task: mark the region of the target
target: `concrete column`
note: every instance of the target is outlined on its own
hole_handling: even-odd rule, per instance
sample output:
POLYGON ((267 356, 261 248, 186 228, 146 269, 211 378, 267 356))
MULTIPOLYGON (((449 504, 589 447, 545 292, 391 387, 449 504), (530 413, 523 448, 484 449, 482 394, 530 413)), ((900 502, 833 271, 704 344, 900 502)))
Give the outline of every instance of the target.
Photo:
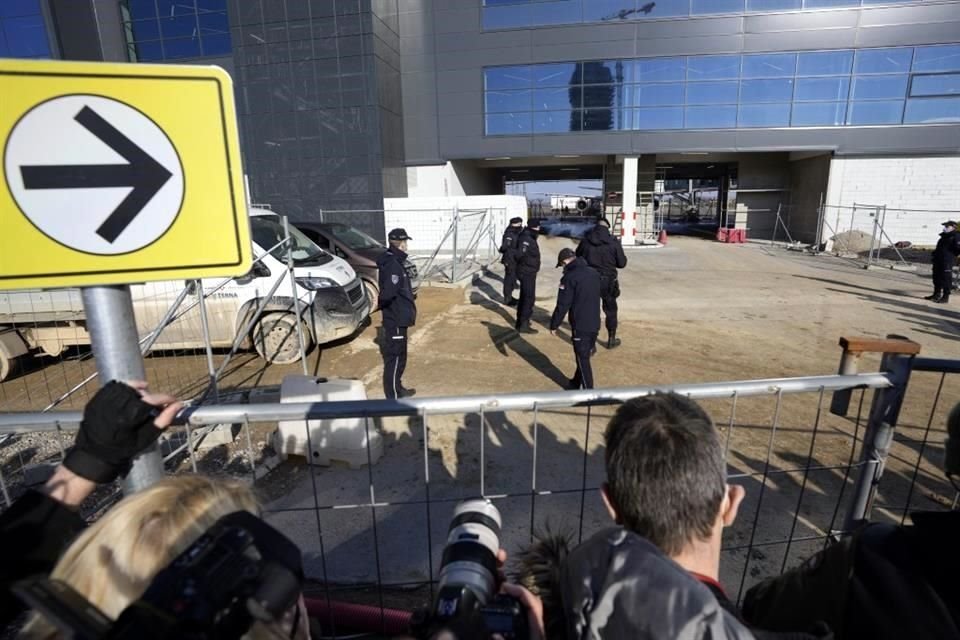
POLYGON ((638 175, 639 157, 625 157, 623 164, 623 183, 622 196, 623 220, 623 236, 622 241, 624 245, 636 245, 636 223, 635 216, 637 209, 638 175))

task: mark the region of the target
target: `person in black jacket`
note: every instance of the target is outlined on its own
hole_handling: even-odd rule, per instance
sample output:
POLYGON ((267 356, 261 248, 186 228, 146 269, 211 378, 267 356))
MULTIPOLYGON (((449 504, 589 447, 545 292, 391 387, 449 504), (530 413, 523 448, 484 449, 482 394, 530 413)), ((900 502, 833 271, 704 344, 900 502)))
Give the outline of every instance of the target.
POLYGON ((517 258, 517 272, 520 282, 520 294, 516 324, 516 331, 527 334, 535 334, 539 332, 532 328, 530 324, 534 308, 536 291, 536 280, 541 264, 540 252, 537 239, 540 231, 540 220, 531 218, 518 239, 517 258))
POLYGON ((608 334, 607 349, 614 349, 623 342, 616 336, 618 324, 618 310, 617 299, 620 294, 617 270, 625 268, 627 261, 621 242, 610 234, 607 217, 601 217, 594 228, 585 235, 576 250, 576 255, 584 258, 589 266, 597 270, 600 275, 602 308, 605 316, 605 323, 608 334))
POLYGON ((404 229, 398 228, 390 231, 388 237, 390 248, 378 258, 379 305, 382 315, 383 326, 380 338, 380 348, 384 363, 383 386, 386 399, 395 399, 413 396, 416 390, 404 388, 401 381, 406 366, 408 345, 408 328, 415 325, 417 312, 411 283, 404 267, 407 256, 406 250, 409 237, 404 229))
POLYGON ((552 316, 550 327, 551 334, 554 334, 569 313, 575 359, 577 366, 574 376, 569 382, 567 389, 594 389, 594 382, 590 358, 595 346, 600 324, 601 287, 599 274, 570 248, 565 248, 560 251, 557 266, 565 269, 559 288, 557 303, 552 316))
POLYGON ((943 223, 943 229, 933 254, 933 271, 932 276, 934 288, 934 294, 925 298, 938 303, 948 303, 952 287, 952 270, 955 265, 960 254, 960 235, 957 231, 957 225, 955 221, 950 220, 943 223))
POLYGON ((522 218, 514 217, 509 221, 509 225, 504 232, 499 250, 502 255, 501 262, 504 266, 503 295, 504 303, 509 306, 517 306, 518 300, 512 294, 517 282, 517 258, 518 240, 522 230, 522 218))

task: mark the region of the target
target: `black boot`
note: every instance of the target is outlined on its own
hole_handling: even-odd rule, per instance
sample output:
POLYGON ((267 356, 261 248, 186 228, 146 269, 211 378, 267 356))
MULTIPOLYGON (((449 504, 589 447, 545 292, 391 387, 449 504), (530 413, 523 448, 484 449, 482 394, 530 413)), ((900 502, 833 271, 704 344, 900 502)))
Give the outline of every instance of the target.
POLYGON ((532 328, 532 327, 528 322, 527 324, 521 325, 517 327, 518 332, 524 334, 539 334, 538 330, 532 328))
POLYGON ((941 296, 938 292, 935 292, 935 293, 929 296, 924 297, 925 300, 930 300, 936 302, 940 300, 941 296))
POLYGON ((616 337, 616 331, 611 329, 608 333, 607 349, 614 349, 622 344, 622 340, 616 337))
POLYGON ((934 300, 934 302, 939 303, 945 304, 949 302, 949 294, 946 294, 941 297, 934 300))

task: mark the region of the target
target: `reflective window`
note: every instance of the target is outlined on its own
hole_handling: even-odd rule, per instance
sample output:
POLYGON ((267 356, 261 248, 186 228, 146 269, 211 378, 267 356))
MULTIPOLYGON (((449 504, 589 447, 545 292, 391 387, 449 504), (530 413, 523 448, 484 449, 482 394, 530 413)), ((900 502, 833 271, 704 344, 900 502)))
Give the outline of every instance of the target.
POLYGON ((623 82, 627 81, 632 65, 629 61, 590 61, 579 64, 583 84, 608 84, 616 82, 623 82))
POLYGON ((856 125, 900 124, 903 115, 904 101, 885 101, 851 102, 848 111, 847 124, 856 125))
POLYGON ((860 6, 860 0, 804 0, 804 8, 809 9, 835 7, 860 6))
POLYGON ((518 90, 514 91, 490 91, 486 92, 486 112, 490 113, 520 111, 529 111, 531 108, 531 94, 530 90, 518 90))
POLYGON ((691 13, 695 15, 703 14, 743 13, 744 9, 744 0, 692 0, 691 5, 691 13))
POLYGON ((801 0, 747 0, 747 12, 754 12, 788 10, 795 10, 801 8, 801 0))
POLYGON ((900 98, 905 97, 908 80, 908 75, 896 75, 894 76, 864 76, 855 78, 851 98, 854 100, 900 98))
POLYGON ((569 110, 563 111, 555 111, 536 113, 533 114, 533 122, 534 132, 539 133, 561 133, 581 130, 581 110, 569 110))
POLYGON ((740 103, 787 102, 792 101, 793 93, 793 79, 763 79, 761 80, 744 80, 740 86, 740 103))
POLYGON ((914 75, 911 85, 910 92, 910 96, 914 97, 921 96, 931 96, 960 95, 960 74, 940 74, 936 75, 914 75))
POLYGON ((552 110, 574 108, 580 108, 582 105, 582 88, 578 86, 573 87, 563 87, 544 89, 538 89, 533 92, 533 109, 545 111, 552 110))
POLYGON ((683 108, 679 107, 673 107, 671 108, 642 108, 634 110, 634 121, 633 128, 643 130, 674 129, 679 129, 683 128, 683 108))
POLYGON ((791 122, 792 126, 838 126, 844 124, 846 106, 846 102, 833 102, 831 103, 797 103, 793 105, 791 122))
POLYGON ((686 65, 686 58, 663 58, 639 61, 633 66, 632 82, 658 82, 683 81, 685 77, 686 65))
POLYGON ((583 106, 586 108, 610 108, 616 105, 617 89, 612 85, 588 85, 583 87, 583 106))
POLYGON ((857 52, 854 70, 855 74, 901 73, 906 72, 910 69, 913 50, 912 48, 896 48, 894 49, 875 49, 861 50, 857 52))
POLYGON ((529 68, 531 76, 534 86, 550 87, 557 86, 566 86, 582 83, 582 65, 578 64, 547 64, 545 65, 537 65, 529 68))
POLYGON ((952 123, 960 122, 960 97, 956 98, 937 98, 915 99, 908 100, 904 119, 905 123, 921 124, 952 123))
POLYGON ((41 11, 39 0, 0 0, 0 57, 27 58, 46 58, 51 56, 46 27, 41 11))
POLYGON ((741 105, 738 114, 738 127, 780 127, 789 126, 791 106, 788 102, 783 104, 769 104, 741 105))
POLYGON ((791 77, 795 76, 797 58, 797 54, 791 53, 783 53, 779 54, 756 54, 743 56, 741 78, 760 78, 791 77))
POLYGON ((128 56, 131 61, 157 61, 186 58, 229 55, 232 50, 226 0, 125 0, 121 5, 128 48, 128 56))
POLYGON ((527 15, 530 23, 544 26, 577 23, 583 22, 581 4, 578 0, 556 0, 548 2, 534 2, 530 4, 527 15))
POLYGON ((617 120, 616 116, 617 110, 611 109, 584 109, 583 116, 583 131, 608 131, 617 129, 617 120))
POLYGON ((687 96, 686 100, 687 104, 695 105, 718 104, 734 104, 738 101, 739 85, 737 82, 705 82, 701 83, 690 83, 687 87, 687 96))
POLYGON ((826 52, 809 52, 801 53, 798 58, 797 71, 797 76, 816 76, 849 75, 851 71, 853 56, 853 51, 828 51, 826 52))
POLYGON ((687 67, 687 79, 693 81, 704 81, 728 79, 734 79, 740 77, 740 56, 698 56, 688 58, 687 67))
POLYGON ((945 46, 916 47, 913 63, 913 71, 924 72, 960 71, 960 45, 945 46))
POLYGON ((846 76, 841 78, 797 78, 794 99, 796 101, 847 101, 850 81, 846 76))
POLYGON ((633 98, 630 104, 639 107, 650 106, 673 105, 682 105, 684 102, 684 84, 661 84, 639 85, 631 87, 633 98))
POLYGON ((488 114, 486 117, 486 128, 488 133, 492 135, 514 135, 530 133, 531 127, 531 113, 512 114, 488 114))
POLYGON ((514 66, 512 67, 500 67, 490 68, 485 70, 485 85, 487 90, 514 89, 522 89, 531 86, 531 68, 528 66, 514 66))
POLYGON ((729 106, 687 107, 685 111, 685 128, 690 129, 729 128, 735 128, 737 119, 737 107, 733 105, 729 106))

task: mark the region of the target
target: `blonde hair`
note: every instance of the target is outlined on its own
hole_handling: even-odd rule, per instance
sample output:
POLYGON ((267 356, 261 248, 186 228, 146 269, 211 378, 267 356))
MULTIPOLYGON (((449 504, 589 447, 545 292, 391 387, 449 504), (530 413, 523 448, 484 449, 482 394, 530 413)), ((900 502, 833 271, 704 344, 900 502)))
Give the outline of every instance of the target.
MULTIPOLYGON (((157 573, 166 566, 220 518, 235 511, 247 511, 259 516, 259 505, 250 487, 242 482, 193 475, 168 478, 136 494, 126 497, 80 535, 70 546, 57 564, 50 577, 67 583, 112 619, 116 620, 126 607, 141 596, 157 573)), ((56 636, 53 628, 37 616, 33 616, 21 635, 32 638, 56 636)))

